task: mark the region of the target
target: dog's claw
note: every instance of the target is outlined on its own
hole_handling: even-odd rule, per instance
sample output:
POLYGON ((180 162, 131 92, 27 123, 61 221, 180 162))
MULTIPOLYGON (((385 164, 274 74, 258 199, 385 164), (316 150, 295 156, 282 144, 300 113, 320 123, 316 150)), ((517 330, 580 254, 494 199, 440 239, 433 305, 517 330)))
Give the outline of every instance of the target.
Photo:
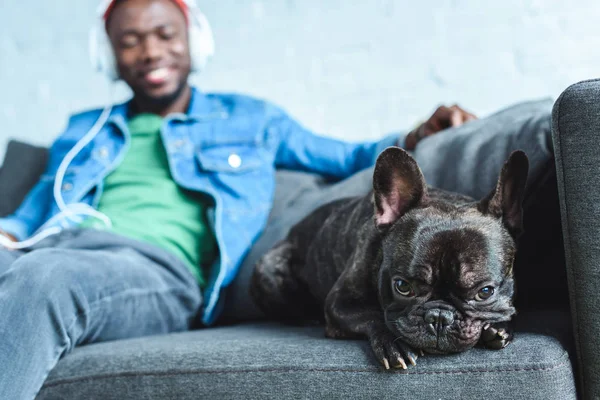
POLYGON ((421 349, 419 349, 420 356, 424 356, 425 354, 423 350, 421 349))
POLYGON ((414 366, 418 357, 416 351, 396 337, 392 332, 386 329, 378 332, 370 336, 370 343, 377 359, 382 361, 381 362, 387 371, 392 367, 395 369, 400 369, 404 370, 408 369, 407 363, 414 366))
POLYGON ((389 370, 390 368, 389 363, 387 359, 388 358, 383 358, 383 363, 386 370, 389 370))
POLYGON ((403 359, 402 361, 401 359, 401 364, 403 369, 406 370, 407 368, 406 364, 403 359))
POLYGON ((383 361, 383 365, 385 368, 386 369, 390 369, 390 362, 386 359, 388 358, 384 358, 383 361))
POLYGON ((412 365, 415 366, 416 366, 416 361, 412 356, 408 355, 407 357, 412 365))
POLYGON ((505 348, 512 340, 512 334, 504 324, 500 324, 493 326, 487 323, 483 328, 480 339, 480 343, 486 348, 490 349, 499 350, 505 348))
POLYGON ((401 368, 405 370, 407 369, 407 366, 404 360, 403 359, 399 359, 399 365, 395 366, 395 368, 401 368))

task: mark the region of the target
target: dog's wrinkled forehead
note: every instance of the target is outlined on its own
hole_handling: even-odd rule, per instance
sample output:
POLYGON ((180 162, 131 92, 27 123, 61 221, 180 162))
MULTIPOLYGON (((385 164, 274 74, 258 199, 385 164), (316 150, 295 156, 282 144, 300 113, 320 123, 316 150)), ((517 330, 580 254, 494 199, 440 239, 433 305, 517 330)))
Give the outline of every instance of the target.
POLYGON ((513 252, 510 238, 498 220, 483 216, 475 211, 467 209, 450 213, 431 210, 409 216, 400 227, 411 240, 407 243, 394 243, 396 256, 404 258, 403 262, 394 263, 397 268, 403 269, 400 274, 408 274, 430 285, 438 283, 450 284, 463 292, 484 281, 500 280, 506 265, 511 263, 513 252))

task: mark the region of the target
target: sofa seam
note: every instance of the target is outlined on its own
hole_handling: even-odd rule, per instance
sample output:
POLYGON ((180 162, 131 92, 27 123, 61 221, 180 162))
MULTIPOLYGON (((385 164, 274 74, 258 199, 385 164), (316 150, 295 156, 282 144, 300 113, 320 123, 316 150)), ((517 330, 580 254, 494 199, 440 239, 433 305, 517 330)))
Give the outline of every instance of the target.
MULTIPOLYGON (((204 370, 157 371, 155 372, 124 372, 112 374, 101 374, 93 376, 59 380, 44 384, 42 390, 62 385, 67 385, 80 382, 101 380, 125 377, 159 377, 183 375, 241 374, 258 373, 279 373, 302 372, 322 372, 376 373, 380 371, 376 369, 362 368, 296 368, 282 367, 280 368, 261 368, 237 370, 226 369, 204 370)), ((567 354, 566 359, 558 364, 541 367, 510 368, 498 369, 482 369, 462 370, 444 371, 440 370, 436 371, 422 371, 414 372, 408 371, 404 372, 399 370, 399 375, 451 375, 493 373, 518 372, 543 371, 545 372, 560 369, 571 364, 567 354)))
MULTIPOLYGON (((576 83, 571 85, 564 90, 555 103, 556 113, 556 119, 553 123, 556 132, 555 139, 556 143, 555 154, 559 155, 560 161, 560 179, 562 183, 560 191, 562 195, 564 206, 564 214, 561 222, 566 229, 567 236, 563 235, 563 239, 568 263, 572 263, 571 244, 571 234, 572 228, 569 217, 569 211, 568 202, 565 184, 564 157, 562 145, 561 114, 562 101, 567 94, 575 87, 585 83, 596 81, 599 79, 593 79, 576 83), (556 154, 557 150, 560 153, 556 154)), ((577 362, 582 372, 585 370, 581 356, 582 352, 580 337, 580 325, 577 300, 574 294, 574 273, 572 268, 567 268, 569 292, 572 297, 571 306, 571 312, 575 327, 575 333, 574 337, 576 352, 578 355, 577 362)), ((582 395, 585 390, 587 380, 583 372, 580 377, 582 384, 582 395)))

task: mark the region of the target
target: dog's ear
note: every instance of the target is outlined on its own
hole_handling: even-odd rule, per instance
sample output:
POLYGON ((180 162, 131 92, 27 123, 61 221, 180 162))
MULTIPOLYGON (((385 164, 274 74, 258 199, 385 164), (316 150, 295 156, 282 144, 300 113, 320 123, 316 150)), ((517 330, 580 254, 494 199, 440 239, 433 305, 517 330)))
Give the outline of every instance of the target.
POLYGON ((523 217, 522 204, 524 197, 529 169, 529 163, 528 158, 523 151, 518 150, 511 153, 508 159, 503 166, 496 187, 484 198, 478 203, 478 210, 484 214, 502 218, 504 225, 515 239, 522 233, 523 227, 523 217))
POLYGON ((398 147, 388 147, 378 157, 374 170, 373 183, 375 210, 375 222, 378 229, 384 230, 396 221, 409 210, 416 206, 427 197, 427 189, 424 177, 415 160, 404 150, 398 147))

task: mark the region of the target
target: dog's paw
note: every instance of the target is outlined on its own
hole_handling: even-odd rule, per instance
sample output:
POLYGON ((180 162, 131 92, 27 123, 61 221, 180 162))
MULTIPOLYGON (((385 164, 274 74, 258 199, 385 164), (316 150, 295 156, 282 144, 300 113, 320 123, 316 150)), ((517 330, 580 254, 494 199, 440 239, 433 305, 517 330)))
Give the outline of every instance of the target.
POLYGON ((513 333, 511 327, 506 323, 497 323, 499 324, 486 325, 482 330, 481 336, 479 342, 482 346, 489 349, 498 350, 505 348, 513 339, 513 333))
MULTIPOLYGON (((415 366, 418 358, 417 352, 412 348, 397 338, 389 331, 382 331, 370 336, 370 343, 376 358, 383 365, 386 370, 393 368, 407 369, 409 365, 415 366)), ((424 353, 420 352, 421 356, 424 353)))

